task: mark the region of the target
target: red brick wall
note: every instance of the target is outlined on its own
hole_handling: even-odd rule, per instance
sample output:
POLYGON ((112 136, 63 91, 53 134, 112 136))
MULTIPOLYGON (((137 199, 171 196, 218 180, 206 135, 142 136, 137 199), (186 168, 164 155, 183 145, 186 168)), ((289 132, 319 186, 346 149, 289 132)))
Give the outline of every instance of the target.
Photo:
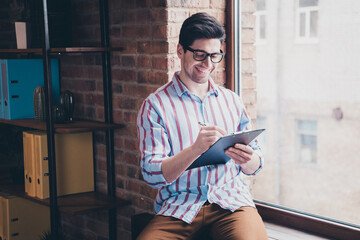
MULTIPOLYGON (((110 39, 112 47, 125 47, 123 52, 112 52, 111 57, 112 68, 114 123, 124 123, 127 127, 115 131, 115 139, 116 193, 118 197, 131 200, 132 205, 119 210, 117 215, 118 239, 126 240, 131 238, 130 227, 130 217, 135 213, 153 210, 153 202, 156 192, 143 182, 139 166, 139 156, 137 145, 136 116, 142 102, 149 94, 172 78, 174 71, 179 70, 179 61, 176 55, 176 47, 178 40, 178 34, 182 23, 187 17, 196 12, 203 11, 208 12, 225 24, 226 0, 121 0, 110 0, 110 39)), ((104 121, 101 54, 74 54, 61 57, 61 88, 71 90, 75 95, 75 117, 104 121)), ((255 19, 252 14, 255 10, 255 0, 242 0, 243 16, 243 50, 242 83, 244 100, 252 117, 256 116, 254 105, 256 103, 255 80, 253 74, 255 70, 255 50, 253 45, 255 38, 254 29, 255 19)), ((72 0, 73 46, 100 46, 100 33, 98 5, 98 0, 72 0)), ((93 240, 106 239, 108 235, 107 216, 107 210, 88 214, 74 216, 62 214, 62 226, 65 233, 70 236, 70 240, 81 239, 93 240)), ((95 133, 95 152, 96 186, 98 191, 106 193, 106 161, 104 132, 100 131, 95 133)), ((224 84, 226 80, 225 75, 225 60, 212 75, 218 84, 224 84)))

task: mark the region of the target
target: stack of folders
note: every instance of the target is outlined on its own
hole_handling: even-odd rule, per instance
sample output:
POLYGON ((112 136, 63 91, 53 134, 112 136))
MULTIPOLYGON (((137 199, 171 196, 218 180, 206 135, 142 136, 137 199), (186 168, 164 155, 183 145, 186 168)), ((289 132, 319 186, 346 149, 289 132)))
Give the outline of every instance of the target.
MULTIPOLYGON (((93 149, 92 132, 87 132, 83 133, 63 134, 55 134, 55 152, 56 166, 57 194, 58 196, 94 191, 93 149)), ((49 197, 49 168, 48 161, 47 138, 46 132, 40 131, 25 131, 23 135, 24 161, 25 191, 29 196, 45 199, 49 197)))
MULTIPOLYGON (((13 120, 12 119, 34 118, 34 111, 33 96, 35 88, 39 86, 44 86, 43 59, 0 59, 0 118, 13 120)), ((52 88, 53 98, 56 104, 58 104, 60 91, 59 74, 59 63, 58 59, 51 59, 51 70, 52 88)))
POLYGON ((34 202, 23 198, 13 196, 6 193, 0 192, 0 239, 7 240, 20 240, 39 239, 39 236, 45 232, 49 231, 50 227, 50 214, 49 207, 34 202))

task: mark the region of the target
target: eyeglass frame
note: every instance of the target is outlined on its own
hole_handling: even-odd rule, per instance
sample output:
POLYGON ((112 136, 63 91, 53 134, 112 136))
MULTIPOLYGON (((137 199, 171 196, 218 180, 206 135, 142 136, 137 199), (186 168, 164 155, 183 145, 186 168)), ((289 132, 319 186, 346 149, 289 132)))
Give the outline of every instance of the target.
POLYGON ((211 56, 210 57, 211 62, 216 63, 220 63, 223 59, 225 55, 221 49, 220 48, 220 52, 213 53, 209 53, 205 51, 201 50, 195 50, 190 47, 184 47, 185 50, 188 50, 193 53, 193 59, 196 61, 203 61, 207 59, 207 57, 211 56), (195 52, 201 52, 205 54, 206 54, 204 58, 201 60, 195 59, 195 52), (213 54, 214 56, 215 54, 219 54, 221 55, 221 59, 217 62, 214 62, 212 58, 213 54))

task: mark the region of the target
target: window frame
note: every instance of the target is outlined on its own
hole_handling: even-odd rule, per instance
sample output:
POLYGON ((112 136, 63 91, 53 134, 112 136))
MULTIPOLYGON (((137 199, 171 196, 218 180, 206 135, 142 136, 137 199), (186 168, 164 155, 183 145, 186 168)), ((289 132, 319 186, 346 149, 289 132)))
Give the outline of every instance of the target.
POLYGON ((311 12, 315 12, 315 10, 318 14, 318 17, 317 24, 319 24, 319 2, 317 6, 301 7, 300 6, 300 0, 296 0, 296 7, 295 5, 296 10, 295 31, 295 41, 296 43, 307 44, 314 44, 318 43, 318 30, 316 37, 311 37, 310 34, 310 24, 311 26, 310 20, 311 12), (305 36, 300 36, 300 16, 303 12, 305 15, 305 36))
POLYGON ((262 44, 266 44, 268 36, 267 25, 268 27, 267 16, 268 15, 267 8, 267 1, 265 0, 265 10, 256 10, 254 14, 256 18, 256 40, 255 44, 257 45, 262 44), (260 18, 263 17, 265 18, 265 37, 263 38, 261 38, 260 33, 261 26, 260 25, 261 21, 260 18))
MULTIPOLYGON (((338 239, 357 239, 360 234, 360 227, 332 219, 328 219, 324 217, 313 215, 295 210, 256 200, 254 200, 259 213, 262 216, 263 220, 284 226, 315 234, 321 236, 338 239)), ((241 17, 239 21, 239 16, 235 17, 235 15, 241 13, 241 4, 236 0, 226 0, 227 11, 226 12, 226 31, 227 35, 226 46, 226 70, 227 78, 226 87, 236 92, 240 95, 241 89, 241 64, 237 61, 238 66, 235 65, 235 58, 237 55, 240 60, 241 58, 241 43, 235 48, 236 39, 241 39, 240 32, 236 29, 241 29, 241 17)))
POLYGON ((306 119, 301 118, 294 120, 296 121, 295 126, 295 135, 296 139, 295 141, 296 145, 296 149, 295 153, 297 154, 297 160, 299 163, 306 164, 316 164, 317 162, 318 147, 316 146, 315 157, 316 158, 311 158, 311 161, 304 161, 301 156, 301 150, 302 146, 301 139, 301 135, 316 137, 316 144, 317 146, 317 137, 318 121, 314 119, 306 119), (305 122, 303 121, 311 122, 315 124, 315 130, 308 130, 300 129, 299 126, 299 122, 301 121, 305 122))

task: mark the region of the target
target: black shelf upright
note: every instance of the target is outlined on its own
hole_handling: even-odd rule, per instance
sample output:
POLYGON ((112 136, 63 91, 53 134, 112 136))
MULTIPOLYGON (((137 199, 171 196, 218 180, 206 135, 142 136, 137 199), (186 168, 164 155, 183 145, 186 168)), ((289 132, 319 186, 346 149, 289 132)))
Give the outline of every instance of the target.
MULTIPOLYGON (((112 93, 111 63, 110 56, 110 51, 102 52, 102 58, 103 80, 105 123, 113 123, 113 116, 112 93)), ((114 150, 114 130, 109 128, 106 132, 106 148, 107 170, 107 186, 108 196, 111 198, 116 198, 115 175, 114 150)), ((99 0, 100 19, 101 39, 101 47, 108 49, 110 49, 109 24, 109 15, 108 0, 99 0)), ((109 208, 108 213, 109 222, 108 220, 109 232, 109 239, 113 240, 117 240, 116 217, 116 208, 109 208)))
MULTIPOLYGON (((43 53, 44 73, 45 101, 46 101, 46 121, 49 159, 49 169, 50 177, 49 181, 50 193, 50 206, 51 228, 51 232, 55 234, 60 233, 60 217, 57 198, 56 167, 55 152, 55 146, 54 133, 55 135, 54 120, 52 114, 52 107, 53 103, 52 94, 50 61, 50 54, 51 52, 50 45, 48 19, 47 0, 42 0, 43 4, 43 25, 44 35, 43 37, 44 45, 42 49, 43 53)), ((102 56, 103 84, 105 123, 113 123, 112 89, 111 76, 110 50, 109 25, 109 16, 108 1, 106 0, 99 0, 101 39, 101 47, 107 49, 101 52, 102 56)), ((109 199, 116 199, 115 175, 114 152, 114 129, 106 129, 106 148, 107 170, 107 188, 109 199)), ((116 207, 108 209, 109 223, 109 240, 117 240, 116 215, 116 207)))
POLYGON ((51 68, 50 59, 50 43, 49 34, 48 19, 47 0, 42 0, 43 6, 43 51, 42 58, 43 56, 44 76, 44 91, 45 89, 46 115, 47 139, 48 156, 49 168, 49 182, 50 204, 51 233, 56 235, 55 236, 59 233, 60 223, 60 219, 57 198, 56 168, 55 149, 55 144, 54 133, 55 135, 54 120, 52 114, 53 99, 52 94, 51 68))

